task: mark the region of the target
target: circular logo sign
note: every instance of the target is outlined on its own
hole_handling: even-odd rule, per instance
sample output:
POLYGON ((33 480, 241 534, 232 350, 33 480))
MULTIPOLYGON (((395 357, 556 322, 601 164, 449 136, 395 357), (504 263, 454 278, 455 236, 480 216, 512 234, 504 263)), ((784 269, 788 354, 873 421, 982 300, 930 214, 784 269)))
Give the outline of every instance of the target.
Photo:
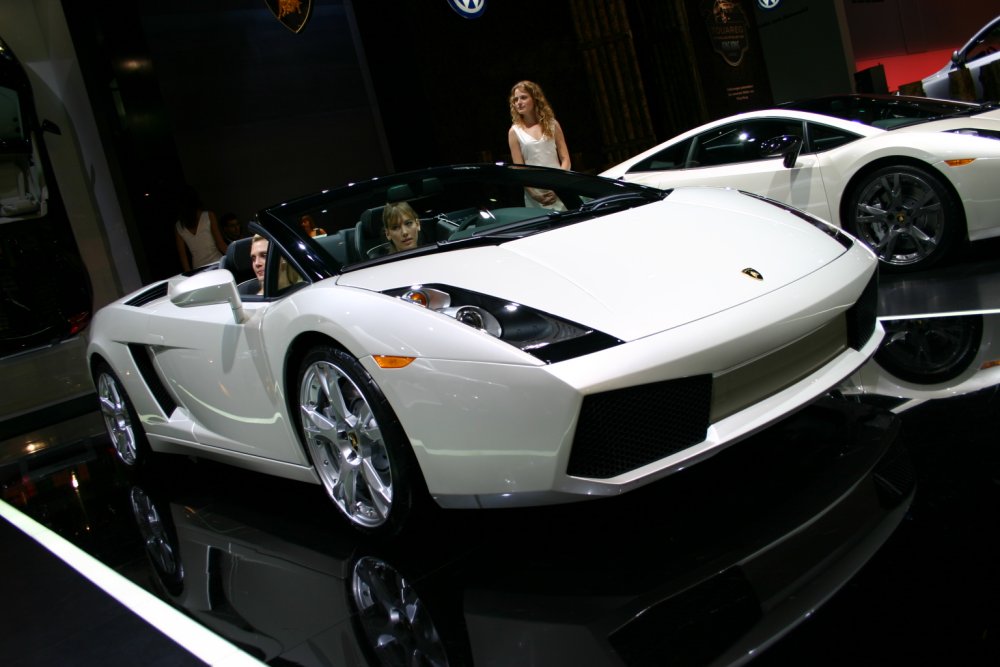
POLYGON ((757 0, 759 7, 765 10, 774 9, 779 5, 781 0, 757 0))
POLYGON ((464 18, 472 19, 480 17, 485 10, 486 0, 447 0, 450 7, 457 13, 464 18))

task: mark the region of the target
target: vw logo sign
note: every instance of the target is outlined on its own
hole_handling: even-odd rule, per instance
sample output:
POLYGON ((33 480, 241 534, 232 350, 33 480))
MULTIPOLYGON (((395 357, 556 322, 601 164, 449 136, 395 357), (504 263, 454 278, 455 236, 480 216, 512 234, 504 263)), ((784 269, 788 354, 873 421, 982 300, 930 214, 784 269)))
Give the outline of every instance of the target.
POLYGON ((779 5, 781 0, 757 0, 759 7, 765 10, 775 9, 779 5))
POLYGON ((447 0, 450 7, 457 13, 464 18, 472 19, 480 17, 485 10, 486 0, 447 0))

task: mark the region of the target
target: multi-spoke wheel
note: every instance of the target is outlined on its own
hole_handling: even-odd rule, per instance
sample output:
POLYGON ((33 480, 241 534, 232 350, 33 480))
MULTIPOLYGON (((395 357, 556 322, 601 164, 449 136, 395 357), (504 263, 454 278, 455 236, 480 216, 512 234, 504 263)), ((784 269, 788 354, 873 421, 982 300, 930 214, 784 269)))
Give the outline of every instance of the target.
POLYGON ((357 360, 341 350, 322 345, 310 351, 304 358, 299 375, 298 396, 302 438, 310 459, 331 499, 355 526, 373 533, 393 533, 399 530, 413 503, 414 495, 410 470, 415 468, 409 446, 399 424, 381 391, 357 360))
POLYGON ((101 413, 118 458, 121 462, 130 467, 142 463, 149 450, 148 443, 140 422, 119 380, 107 364, 102 362, 95 369, 94 373, 101 413))
POLYGON ((169 515, 165 512, 161 512, 151 497, 141 488, 137 486, 131 489, 130 502, 133 515, 142 538, 148 559, 162 585, 173 595, 178 595, 182 591, 184 574, 179 551, 176 532, 169 515))
POLYGON ((428 609, 408 582, 395 568, 381 560, 364 556, 356 562, 351 579, 352 597, 358 612, 358 620, 380 665, 408 665, 444 666, 449 664, 445 644, 441 639, 428 609))
POLYGON ((906 165, 897 165, 880 169, 866 176, 851 192, 844 218, 845 227, 873 249, 885 266, 896 269, 924 269, 940 261, 947 253, 962 225, 960 210, 939 177, 926 170, 906 165))

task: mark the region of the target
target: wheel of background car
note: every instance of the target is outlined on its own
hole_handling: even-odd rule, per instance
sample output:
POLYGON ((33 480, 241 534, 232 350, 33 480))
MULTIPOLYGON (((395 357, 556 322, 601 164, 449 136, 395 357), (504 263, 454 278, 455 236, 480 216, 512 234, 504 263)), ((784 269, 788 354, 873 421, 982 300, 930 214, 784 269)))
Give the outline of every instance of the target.
POLYGON ((184 574, 176 531, 168 511, 161 511, 151 496, 141 487, 136 486, 131 489, 129 497, 132 512, 144 544, 147 557, 159 581, 171 595, 179 595, 183 589, 184 574))
POLYGON ((981 343, 983 327, 982 315, 970 315, 903 320, 889 320, 882 322, 886 332, 884 341, 874 356, 875 361, 888 372, 902 380, 920 384, 937 384, 949 381, 961 375, 977 357, 981 343))
POLYGON ((149 445, 139 419, 127 395, 118 378, 106 363, 102 362, 95 367, 94 376, 102 416, 119 461, 130 468, 140 464, 149 458, 149 445))
POLYGON ((844 218, 845 227, 875 251, 885 267, 897 270, 918 270, 932 266, 945 257, 959 232, 961 222, 960 209, 939 177, 927 170, 907 165, 895 165, 879 169, 867 175, 851 190, 844 218))
POLYGON ((394 567, 379 559, 367 556, 358 559, 353 569, 351 580, 351 596, 357 611, 357 620, 378 663, 384 665, 418 665, 447 666, 449 662, 445 645, 426 606, 409 583, 394 567))
POLYGON ((379 388, 357 360, 345 352, 332 346, 318 346, 308 352, 301 363, 298 379, 299 424, 303 443, 310 459, 328 495, 353 525, 371 534, 395 534, 401 530, 414 505, 418 476, 415 459, 397 418, 379 388))

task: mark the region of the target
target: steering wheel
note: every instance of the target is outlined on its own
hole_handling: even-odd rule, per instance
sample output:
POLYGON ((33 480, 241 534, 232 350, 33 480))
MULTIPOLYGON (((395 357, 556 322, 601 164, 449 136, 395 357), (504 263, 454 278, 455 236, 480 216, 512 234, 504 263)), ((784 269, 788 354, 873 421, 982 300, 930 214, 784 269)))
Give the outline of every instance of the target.
POLYGON ((481 209, 479 213, 470 216, 461 222, 455 232, 462 232, 470 227, 477 226, 480 220, 484 219, 495 220, 493 215, 488 209, 481 209))

